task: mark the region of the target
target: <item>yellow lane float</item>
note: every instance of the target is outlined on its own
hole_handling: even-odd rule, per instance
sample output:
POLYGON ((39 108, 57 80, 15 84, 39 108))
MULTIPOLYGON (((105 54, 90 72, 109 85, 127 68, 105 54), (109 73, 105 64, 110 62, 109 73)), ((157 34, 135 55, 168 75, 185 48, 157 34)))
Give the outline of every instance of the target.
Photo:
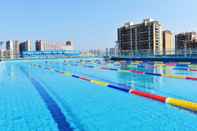
POLYGON ((143 63, 143 61, 133 61, 132 64, 134 64, 134 65, 143 63))
POLYGON ((153 63, 158 64, 163 64, 163 61, 156 61, 153 63))
POLYGON ((101 86, 105 86, 104 87, 109 85, 109 83, 99 81, 95 80, 91 80, 90 82, 97 85, 101 86))
POLYGON ((166 103, 179 107, 180 107, 194 111, 197 111, 197 103, 195 103, 187 101, 177 99, 171 98, 167 98, 166 101, 166 103))
MULTIPOLYGON (((197 111, 197 103, 192 102, 183 100, 181 100, 173 98, 165 97, 154 94, 152 94, 136 90, 131 89, 130 88, 129 93, 134 94, 140 96, 146 97, 147 98, 151 98, 151 99, 166 103, 167 104, 173 105, 174 106, 179 107, 193 111, 197 111)), ((128 89, 125 89, 121 87, 120 88, 116 86, 112 85, 108 83, 96 80, 92 80, 90 81, 89 79, 81 77, 74 75, 70 72, 64 72, 65 77, 66 76, 74 76, 72 77, 76 76, 74 77, 79 78, 82 80, 86 80, 89 81, 94 84, 105 87, 110 87, 121 90, 128 92, 128 89)), ((164 75, 166 76, 174 78, 175 77, 171 75, 164 75)), ((181 76, 175 76, 177 78, 184 78, 181 76)), ((189 79, 193 79, 195 78, 191 78, 189 79)))
POLYGON ((72 77, 72 73, 68 72, 64 72, 64 76, 70 77, 71 75, 72 77))
POLYGON ((162 74, 163 77, 172 78, 181 79, 185 79, 187 77, 183 76, 178 76, 172 75, 162 74))

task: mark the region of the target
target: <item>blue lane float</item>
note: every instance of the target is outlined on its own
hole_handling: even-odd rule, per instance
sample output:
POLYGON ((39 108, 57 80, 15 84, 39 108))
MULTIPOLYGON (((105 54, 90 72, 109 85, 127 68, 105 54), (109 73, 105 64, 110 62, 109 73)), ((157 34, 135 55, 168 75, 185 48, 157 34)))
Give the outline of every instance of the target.
POLYGON ((80 76, 74 75, 71 76, 75 78, 80 78, 80 76))
POLYGON ((55 72, 60 73, 60 71, 56 69, 54 69, 55 72))
MULTIPOLYGON (((177 76, 165 74, 160 74, 147 72, 143 72, 135 70, 122 70, 110 68, 105 67, 101 67, 100 69, 105 70, 111 70, 121 72, 129 72, 141 75, 145 74, 148 75, 158 76, 162 77, 173 78, 179 79, 192 80, 197 80, 197 78, 193 77, 190 76, 186 78, 185 76, 177 76)), ((185 64, 180 64, 179 63, 180 67, 175 67, 178 68, 187 68, 183 66, 185 66, 185 64)))
POLYGON ((110 68, 110 70, 114 71, 118 71, 118 69, 116 69, 110 68))
POLYGON ((94 68, 96 68, 94 66, 86 65, 83 67, 94 68))
POLYGON ((176 64, 176 67, 187 67, 188 69, 189 65, 187 64, 176 64))
POLYGON ((125 87, 125 88, 118 86, 110 84, 109 83, 108 87, 116 89, 124 92, 128 92, 129 90, 129 89, 125 87))
MULTIPOLYGON (((127 92, 131 94, 132 94, 148 98, 154 100, 169 104, 179 107, 180 107, 194 111, 197 111, 197 103, 192 102, 188 101, 180 100, 174 98, 170 98, 162 96, 160 96, 156 94, 147 93, 142 91, 132 89, 131 87, 127 88, 116 86, 110 83, 107 83, 102 81, 94 80, 90 80, 89 82, 93 84, 95 84, 101 86, 108 87, 122 91, 127 92)), ((71 75, 71 76, 82 80, 86 80, 81 78, 84 78, 76 75, 71 75)), ((192 78, 186 78, 189 79, 194 79, 192 78)), ((170 77, 172 77, 171 75, 170 77)), ((196 78, 195 80, 197 80, 196 78)))
POLYGON ((172 69, 175 70, 179 70, 188 71, 190 69, 186 68, 182 68, 178 67, 180 68, 177 67, 172 69))
POLYGON ((145 72, 145 74, 150 75, 157 76, 161 76, 161 74, 148 72, 145 72))

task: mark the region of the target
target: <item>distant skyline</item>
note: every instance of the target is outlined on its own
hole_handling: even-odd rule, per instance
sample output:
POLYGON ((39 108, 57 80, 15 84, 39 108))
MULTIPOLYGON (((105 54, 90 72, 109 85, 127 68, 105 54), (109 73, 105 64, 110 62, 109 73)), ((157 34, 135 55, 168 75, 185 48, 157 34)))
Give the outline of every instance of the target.
POLYGON ((1 1, 0 16, 0 40, 17 39, 21 40, 32 39, 32 40, 41 39, 63 41, 69 40, 73 41, 77 49, 86 49, 103 48, 112 47, 115 45, 117 28, 125 23, 129 21, 136 23, 142 22, 143 19, 148 17, 160 21, 164 28, 170 30, 175 33, 190 31, 197 31, 197 0, 106 0, 80 0, 76 1, 60 0, 19 0, 15 1, 9 0, 1 1))

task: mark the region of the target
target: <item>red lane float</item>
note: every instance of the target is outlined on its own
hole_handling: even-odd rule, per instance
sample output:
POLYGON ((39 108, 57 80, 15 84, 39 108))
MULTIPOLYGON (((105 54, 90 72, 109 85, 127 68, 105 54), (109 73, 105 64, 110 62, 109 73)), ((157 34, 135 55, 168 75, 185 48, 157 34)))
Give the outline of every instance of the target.
POLYGON ((197 72, 197 70, 195 69, 190 69, 190 71, 197 72))
POLYGON ((131 90, 130 93, 133 94, 140 96, 141 96, 151 99, 159 101, 165 103, 166 99, 166 97, 161 96, 153 94, 143 92, 135 90, 131 90))
POLYGON ((101 67, 101 69, 106 70, 110 70, 106 67, 101 67))
POLYGON ((138 71, 134 70, 130 70, 128 71, 136 74, 145 74, 145 72, 138 71))
MULTIPOLYGON (((104 81, 91 80, 87 79, 87 78, 76 75, 72 75, 72 73, 66 72, 63 74, 68 73, 69 73, 70 76, 81 79, 81 80, 85 80, 97 85, 104 86, 104 87, 108 87, 120 90, 126 92, 130 92, 128 93, 133 94, 139 96, 140 96, 154 100, 164 103, 179 107, 187 109, 194 111, 197 111, 197 103, 192 102, 183 100, 176 99, 174 98, 169 98, 168 96, 168 98, 161 96, 153 94, 140 91, 126 88, 122 87, 124 88, 114 85, 109 84, 111 83, 102 82, 104 81)), ((61 74, 63 72, 53 69, 55 71, 61 74)), ((188 77, 188 79, 193 79, 192 77, 188 77)), ((43 66, 37 66, 41 68, 43 66)))
POLYGON ((191 77, 186 77, 186 79, 191 80, 197 80, 197 78, 191 77))
POLYGON ((90 81, 90 79, 84 77, 80 77, 81 80, 90 81))
POLYGON ((176 66, 176 63, 167 63, 169 64, 164 64, 167 66, 176 66))

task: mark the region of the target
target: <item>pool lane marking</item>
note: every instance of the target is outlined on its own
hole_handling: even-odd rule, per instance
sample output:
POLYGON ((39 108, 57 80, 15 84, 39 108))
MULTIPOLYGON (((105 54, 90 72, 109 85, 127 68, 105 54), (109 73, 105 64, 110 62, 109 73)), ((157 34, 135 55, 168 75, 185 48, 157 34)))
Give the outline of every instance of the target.
MULTIPOLYGON (((180 107, 184 109, 185 109, 197 112, 197 103, 183 100, 179 99, 177 99, 169 97, 161 96, 156 94, 150 93, 145 92, 130 88, 131 89, 125 88, 123 88, 109 83, 104 86, 108 87, 121 91, 129 93, 135 95, 143 97, 157 101, 163 103, 169 104, 173 106, 180 107)), ((99 85, 95 83, 92 83, 90 79, 76 75, 72 75, 70 76, 78 79, 87 81, 93 84, 99 85)), ((100 81, 96 81, 98 82, 105 83, 105 82, 100 81)), ((51 68, 46 70, 52 71, 50 69, 53 69, 51 68)), ((38 66, 36 66, 40 68, 42 67, 38 66)), ((73 74, 70 72, 69 72, 69 73, 73 74)), ((101 86, 103 86, 102 84, 101 86)))
MULTIPOLYGON (((146 72, 134 70, 120 70, 112 68, 104 67, 99 68, 103 70, 108 70, 121 72, 125 72, 141 75, 149 75, 162 77, 169 78, 180 79, 189 80, 193 80, 193 81, 197 80, 197 78, 196 77, 186 76, 181 76, 166 74, 162 74, 156 73, 146 72)), ((84 66, 88 68, 90 67, 84 66)))
POLYGON ((53 99, 47 92, 44 88, 37 80, 30 76, 29 75, 22 67, 20 68, 23 73, 29 78, 31 82, 34 86, 37 91, 46 105, 58 127, 59 131, 73 131, 73 129, 67 121, 65 116, 61 110, 61 109, 58 105, 53 99))

